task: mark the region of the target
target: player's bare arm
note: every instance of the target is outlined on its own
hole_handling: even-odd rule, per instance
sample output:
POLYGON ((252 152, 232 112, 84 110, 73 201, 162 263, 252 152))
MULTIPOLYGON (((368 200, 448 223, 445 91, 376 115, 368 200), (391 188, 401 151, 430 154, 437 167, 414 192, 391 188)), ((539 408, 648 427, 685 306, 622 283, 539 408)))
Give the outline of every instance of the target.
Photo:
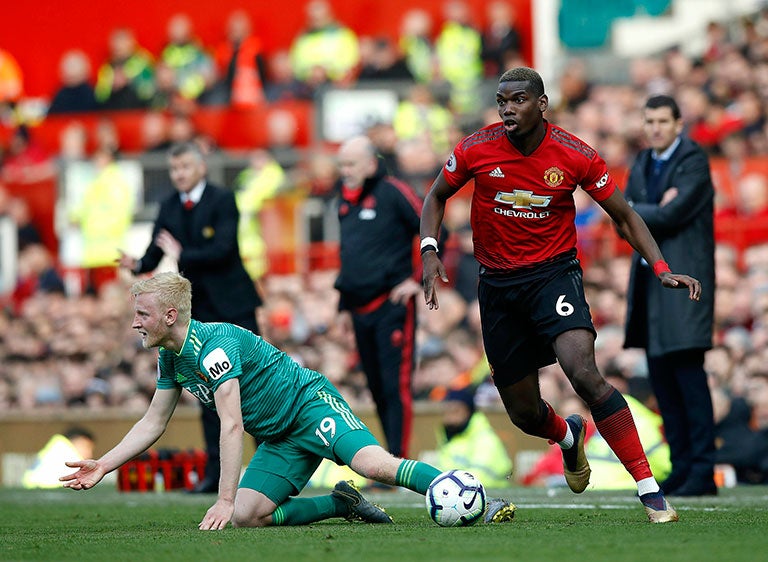
MULTIPOLYGON (((421 217, 420 228, 420 236, 422 240, 429 237, 436 239, 440 230, 447 200, 459 190, 449 185, 441 171, 433 183, 424 200, 421 217)), ((438 256, 436 251, 427 251, 421 253, 423 269, 423 285, 425 301, 430 309, 435 309, 439 308, 435 283, 438 278, 445 282, 449 282, 444 265, 438 256)))
POLYGON ((140 419, 117 445, 98 460, 89 459, 64 463, 69 467, 79 469, 75 472, 61 477, 64 486, 76 490, 80 490, 92 488, 108 473, 116 469, 129 460, 146 450, 155 443, 165 430, 178 401, 181 389, 157 389, 148 409, 144 416, 140 419))
MULTIPOLYGON (((620 233, 639 254, 651 265, 664 260, 662 253, 644 221, 628 204, 619 190, 615 190, 611 197, 599 203, 609 215, 616 225, 620 233)), ((701 294, 701 283, 696 279, 684 274, 677 274, 667 271, 662 271, 658 276, 663 286, 670 288, 689 289, 689 299, 699 301, 701 294)))
POLYGON ((219 488, 219 495, 217 501, 208 511, 199 525, 199 530, 217 530, 224 529, 230 521, 233 515, 242 462, 242 447, 244 431, 241 408, 239 379, 233 378, 222 383, 215 392, 214 397, 217 411, 221 420, 220 451, 220 460, 221 464, 219 488))

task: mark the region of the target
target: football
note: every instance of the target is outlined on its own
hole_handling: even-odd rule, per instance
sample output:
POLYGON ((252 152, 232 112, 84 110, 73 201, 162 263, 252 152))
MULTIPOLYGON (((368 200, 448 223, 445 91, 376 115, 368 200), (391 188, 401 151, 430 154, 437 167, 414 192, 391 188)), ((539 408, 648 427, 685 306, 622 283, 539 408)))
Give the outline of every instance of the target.
POLYGON ((450 470, 440 474, 431 483, 426 494, 426 506, 431 519, 441 526, 448 527, 468 526, 473 524, 482 517, 486 507, 486 495, 483 485, 474 475, 464 470, 450 470))

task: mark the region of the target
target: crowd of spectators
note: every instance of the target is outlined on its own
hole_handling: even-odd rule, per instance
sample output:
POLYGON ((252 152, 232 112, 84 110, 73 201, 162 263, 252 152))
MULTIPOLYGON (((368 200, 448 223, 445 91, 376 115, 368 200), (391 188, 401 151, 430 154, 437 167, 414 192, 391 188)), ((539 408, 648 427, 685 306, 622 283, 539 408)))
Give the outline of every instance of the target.
MULTIPOLYGON (((250 15, 243 9, 229 14, 220 43, 205 45, 195 35, 195 22, 183 12, 173 15, 167 23, 165 45, 155 54, 140 45, 133 29, 124 26, 111 31, 108 40, 108 58, 103 61, 91 61, 83 50, 74 48, 62 53, 59 70, 60 87, 49 95, 47 113, 55 114, 108 109, 169 109, 188 113, 198 105, 231 105, 246 108, 267 101, 286 99, 311 99, 317 89, 327 84, 350 85, 360 80, 407 80, 422 83, 444 82, 456 90, 475 84, 484 76, 495 77, 499 69, 519 60, 521 44, 513 6, 499 0, 489 3, 486 13, 474 13, 465 0, 446 0, 441 21, 437 22, 427 10, 415 8, 403 14, 400 29, 394 34, 385 29, 377 36, 363 35, 337 18, 328 0, 309 0, 304 7, 305 22, 287 49, 266 45, 253 33, 250 15)), ((10 53, 2 50, 3 63, 4 102, 15 102, 23 97, 23 72, 10 53)), ((452 106, 455 111, 471 106, 479 100, 456 102, 452 106)))
MULTIPOLYGON (((478 88, 483 78, 495 79, 500 68, 521 63, 521 40, 515 25, 514 7, 500 0, 489 3, 486 13, 473 13, 465 0, 446 1, 442 21, 435 21, 431 13, 418 7, 403 14, 400 30, 384 30, 378 35, 363 35, 337 18, 328 0, 311 0, 305 4, 305 22, 288 48, 266 45, 252 30, 250 15, 244 9, 233 12, 227 19, 220 41, 205 45, 195 35, 195 22, 187 15, 179 12, 168 20, 164 47, 154 54, 140 44, 134 29, 123 27, 109 31, 106 61, 93 61, 84 50, 75 48, 65 51, 60 60, 58 89, 43 97, 44 115, 76 115, 83 112, 104 112, 105 119, 118 110, 141 110, 147 113, 142 126, 142 150, 149 152, 195 135, 195 131, 174 131, 176 125, 188 125, 198 110, 211 107, 250 108, 287 101, 314 102, 316 93, 329 86, 351 87, 360 82, 394 83, 404 99, 397 129, 402 129, 403 118, 417 111, 437 115, 428 135, 419 130, 406 131, 403 140, 403 169, 426 165, 414 161, 416 151, 429 153, 429 173, 446 155, 450 115, 477 122, 482 106, 478 88), (408 95, 410 88, 417 85, 426 86, 408 95)), ((297 124, 278 113, 275 124, 266 123, 269 148, 278 150, 294 143, 297 124)), ((24 97, 19 85, 18 92, 0 101, 0 121, 8 127, 24 119, 23 111, 14 111, 15 104, 24 97)), ((16 65, 18 82, 23 85, 23 69, 16 65)), ((86 138, 87 150, 93 150, 93 140, 86 138)))
MULTIPOLYGON (((355 31, 336 21, 326 1, 309 2, 307 29, 297 34, 294 50, 269 54, 255 37, 242 49, 225 43, 211 50, 195 42, 192 22, 180 15, 169 23, 169 45, 157 56, 142 50, 130 29, 116 30, 110 37, 111 58, 99 68, 93 86, 89 60, 74 50, 61 59, 62 89, 52 96, 51 111, 138 107, 168 111, 183 124, 199 104, 248 104, 289 98, 310 100, 317 87, 330 81, 350 86, 361 79, 405 79, 411 85, 392 123, 372 123, 368 131, 391 169, 422 191, 462 132, 462 112, 476 112, 476 125, 498 120, 492 98, 473 109, 464 90, 437 98, 452 74, 440 62, 441 27, 419 9, 404 15, 399 44, 384 37, 358 37, 355 31), (322 33, 328 33, 349 56, 304 64, 322 33)), ((570 60, 549 90, 559 92, 546 117, 598 149, 612 170, 622 173, 641 144, 640 108, 649 94, 670 93, 679 100, 687 130, 722 165, 713 168, 716 191, 716 220, 758 224, 768 219, 768 140, 768 9, 736 22, 710 24, 707 49, 696 58, 675 47, 658 56, 630 60, 630 82, 618 84, 593 82, 584 61, 570 60)), ((55 267, 56 258, 42 248, 27 218, 16 220, 20 231, 19 286, 0 313, 0 406, 5 411, 68 407, 145 407, 154 387, 154 353, 143 350, 130 328, 131 306, 126 290, 131 280, 121 276, 97 294, 72 295, 55 267)), ((715 348, 706 355, 718 421, 731 421, 734 403, 748 412, 737 423, 752 436, 768 434, 768 228, 735 242, 727 230, 718 230, 715 348)), ((438 311, 419 310, 418 345, 419 365, 413 382, 416 399, 440 400, 451 387, 479 383, 478 404, 488 407, 499 406, 482 352, 466 199, 458 198, 449 207, 445 222, 452 234, 445 259, 450 271, 451 287, 443 291, 438 311)), ((265 337, 306 365, 328 375, 355 408, 372 404, 356 356, 352 332, 338 321, 335 272, 321 269, 293 275, 266 274, 261 281, 266 303, 259 311, 265 337)), ((596 352, 599 367, 639 381, 647 375, 642 351, 622 349, 628 257, 624 252, 599 252, 606 219, 589 198, 577 197, 577 219, 585 261, 585 285, 598 332, 596 352)), ((462 12, 461 1, 446 2, 446 28, 461 34, 473 61, 460 63, 465 74, 480 64, 479 76, 494 79, 501 68, 522 63, 513 14, 503 12, 503 2, 490 2, 488 29, 474 26, 480 15, 462 12)), ((329 198, 336 173, 331 158, 318 151, 288 171, 284 186, 304 185, 308 194, 329 198)), ((29 137, 22 126, 14 145, 6 147, 0 176, 7 181, 18 173, 51 174, 51 162, 69 156, 66 150, 46 161, 29 148, 29 137)), ((562 372, 557 365, 547 368, 541 378, 543 396, 556 405, 573 397, 562 372)), ((227 40, 241 46, 250 33, 246 15, 238 12, 229 19, 227 40)), ((14 199, 0 190, 0 215, 13 216, 14 199)), ((168 135, 155 133, 147 123, 147 136, 160 151, 169 141, 168 135)), ((72 141, 74 158, 83 156, 85 141, 72 141)))

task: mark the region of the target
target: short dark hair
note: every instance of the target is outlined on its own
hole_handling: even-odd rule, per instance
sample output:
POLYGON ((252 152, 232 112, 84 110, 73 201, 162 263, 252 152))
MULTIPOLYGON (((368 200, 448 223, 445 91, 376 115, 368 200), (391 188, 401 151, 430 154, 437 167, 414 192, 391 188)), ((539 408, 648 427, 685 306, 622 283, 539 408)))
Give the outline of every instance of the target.
POLYGON ((518 67, 506 71, 501 76, 499 80, 499 84, 506 82, 528 82, 529 84, 527 90, 534 94, 537 97, 544 95, 545 91, 543 80, 538 72, 531 68, 527 67, 518 67))
POLYGON ((668 95, 660 95, 651 96, 645 103, 645 109, 655 109, 663 107, 669 107, 675 120, 681 119, 681 111, 675 99, 668 95))

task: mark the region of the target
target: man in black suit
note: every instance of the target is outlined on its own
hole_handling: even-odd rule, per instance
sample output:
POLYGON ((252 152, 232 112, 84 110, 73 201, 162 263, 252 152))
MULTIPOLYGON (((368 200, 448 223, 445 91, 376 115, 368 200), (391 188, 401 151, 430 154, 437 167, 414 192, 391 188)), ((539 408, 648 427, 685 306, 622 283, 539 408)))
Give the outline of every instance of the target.
MULTIPOLYGON (((241 260, 237 238, 239 214, 232 191, 211 184, 206 181, 207 168, 204 156, 196 144, 191 142, 172 145, 168 154, 170 179, 177 191, 162 202, 153 230, 152 239, 143 257, 138 260, 121 252, 118 264, 137 274, 155 271, 164 255, 178 263, 178 270, 192 282, 192 315, 197 320, 205 322, 219 321, 233 323, 258 334, 256 309, 261 303, 261 299, 241 260)), ((214 493, 218 491, 220 421, 215 411, 202 407, 202 420, 208 460, 204 479, 191 491, 201 493, 214 493)))
POLYGON ((705 351, 711 348, 715 289, 714 262, 713 207, 714 191, 707 154, 698 145, 682 134, 683 124, 679 107, 673 98, 661 94, 648 99, 644 108, 644 130, 650 146, 639 154, 631 169, 625 196, 634 209, 644 220, 674 270, 683 270, 702 282, 700 302, 691 302, 683 292, 665 290, 656 280, 654 271, 637 253, 633 254, 629 286, 625 347, 645 348, 650 381, 656 395, 670 449, 672 472, 661 487, 666 494, 682 496, 714 495, 718 492, 713 477, 715 458, 715 430, 712 402, 703 365, 705 351))

